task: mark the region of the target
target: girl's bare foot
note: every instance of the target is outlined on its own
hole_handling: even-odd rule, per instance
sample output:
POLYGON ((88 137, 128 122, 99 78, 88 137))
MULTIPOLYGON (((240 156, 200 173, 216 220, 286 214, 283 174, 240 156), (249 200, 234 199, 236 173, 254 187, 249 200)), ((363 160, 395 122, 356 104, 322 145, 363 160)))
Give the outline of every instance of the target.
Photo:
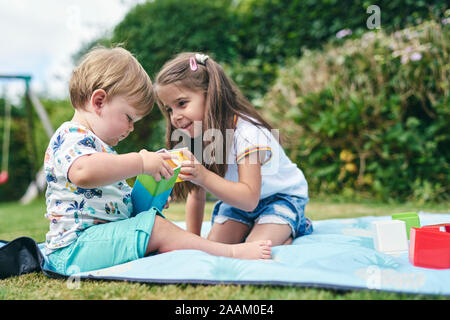
POLYGON ((290 237, 282 244, 284 245, 288 245, 292 244, 293 240, 292 237, 290 237))
POLYGON ((252 242, 235 244, 230 247, 231 254, 230 256, 234 258, 245 259, 271 259, 271 247, 272 243, 271 240, 261 240, 252 242))

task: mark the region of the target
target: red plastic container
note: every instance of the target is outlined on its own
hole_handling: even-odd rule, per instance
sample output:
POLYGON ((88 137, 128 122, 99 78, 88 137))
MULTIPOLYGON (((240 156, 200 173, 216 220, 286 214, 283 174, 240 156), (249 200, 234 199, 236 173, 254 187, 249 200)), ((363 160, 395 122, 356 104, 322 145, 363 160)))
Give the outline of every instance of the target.
POLYGON ((440 224, 438 225, 433 225, 416 228, 412 227, 410 231, 409 256, 409 260, 413 265, 421 267, 437 269, 445 269, 450 268, 450 224, 440 224))

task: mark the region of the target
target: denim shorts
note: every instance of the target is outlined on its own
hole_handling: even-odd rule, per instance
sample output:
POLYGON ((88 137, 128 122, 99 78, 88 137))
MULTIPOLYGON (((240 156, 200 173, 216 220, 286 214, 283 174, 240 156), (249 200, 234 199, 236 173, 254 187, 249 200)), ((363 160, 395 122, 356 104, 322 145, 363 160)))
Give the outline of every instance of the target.
POLYGON ((219 200, 215 205, 212 214, 212 223, 223 223, 229 219, 248 225, 251 229, 255 224, 262 223, 275 223, 288 224, 291 228, 293 238, 312 233, 313 227, 310 219, 305 216, 305 207, 309 199, 285 194, 278 193, 260 200, 254 211, 248 212, 235 208, 219 200))
POLYGON ((90 271, 113 266, 124 263, 144 257, 153 227, 156 214, 161 215, 156 209, 153 208, 148 211, 142 212, 138 215, 131 218, 118 221, 95 225, 84 230, 79 236, 75 242, 48 255, 48 261, 50 269, 61 274, 68 275, 75 273, 90 271))

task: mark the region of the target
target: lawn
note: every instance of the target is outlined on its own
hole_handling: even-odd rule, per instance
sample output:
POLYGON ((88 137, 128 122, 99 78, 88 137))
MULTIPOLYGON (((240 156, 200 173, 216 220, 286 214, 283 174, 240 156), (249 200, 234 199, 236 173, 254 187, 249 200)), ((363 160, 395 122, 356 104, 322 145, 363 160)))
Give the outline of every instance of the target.
MULTIPOLYGON (((81 282, 78 289, 71 288, 65 280, 50 279, 42 274, 33 273, 0 281, 0 300, 7 299, 156 299, 188 299, 197 300, 215 299, 270 300, 315 299, 447 299, 442 297, 398 294, 365 290, 357 291, 338 291, 322 289, 284 286, 220 285, 168 285, 86 280, 81 282)), ((396 212, 417 211, 448 213, 450 209, 449 204, 430 204, 419 206, 412 203, 343 202, 328 200, 312 200, 307 207, 307 216, 314 220, 355 217, 371 215, 378 216, 389 215, 396 212)), ((45 201, 41 198, 28 205, 22 205, 15 203, 6 203, 0 204, 0 240, 10 240, 22 236, 28 236, 33 238, 38 242, 44 241, 48 226, 48 221, 44 218, 45 206, 45 201)), ((184 203, 172 203, 169 209, 165 213, 166 217, 174 221, 184 221, 184 203)), ((213 204, 208 202, 206 210, 205 220, 209 220, 213 204)))

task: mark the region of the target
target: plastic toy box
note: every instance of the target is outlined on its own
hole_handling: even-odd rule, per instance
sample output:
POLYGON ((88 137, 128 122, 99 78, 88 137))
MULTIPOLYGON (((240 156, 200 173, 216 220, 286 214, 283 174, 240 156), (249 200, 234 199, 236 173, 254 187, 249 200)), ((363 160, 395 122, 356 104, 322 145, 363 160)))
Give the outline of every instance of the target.
POLYGON ((384 220, 380 221, 372 222, 372 232, 373 236, 374 246, 376 250, 384 253, 389 254, 395 255, 405 253, 408 251, 408 244, 406 232, 405 222, 401 220, 384 220))
POLYGON ((409 261, 415 266, 438 269, 445 269, 450 268, 450 223, 445 224, 433 225, 418 228, 411 228, 411 236, 409 246, 409 261))

